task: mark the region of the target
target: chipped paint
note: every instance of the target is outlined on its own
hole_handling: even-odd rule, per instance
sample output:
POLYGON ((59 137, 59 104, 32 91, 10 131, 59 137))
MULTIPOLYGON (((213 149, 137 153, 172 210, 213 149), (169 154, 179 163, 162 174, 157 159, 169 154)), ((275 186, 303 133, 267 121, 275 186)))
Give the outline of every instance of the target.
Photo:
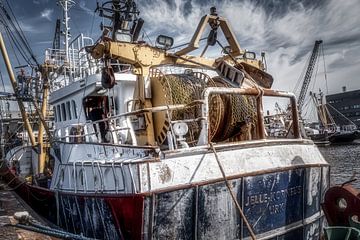
POLYGON ((172 173, 171 175, 171 170, 167 165, 163 163, 159 168, 159 176, 160 180, 163 184, 170 181, 171 179, 172 173))
POLYGON ((320 175, 319 169, 312 168, 309 170, 310 172, 308 180, 308 184, 309 188, 307 194, 307 204, 311 206, 314 200, 314 197, 318 195, 319 188, 318 187, 319 182, 321 178, 320 175))
MULTIPOLYGON (((231 151, 218 151, 219 158, 222 163, 225 172, 228 177, 242 175, 251 175, 258 172, 289 168, 318 165, 328 165, 314 145, 300 145, 282 145, 257 147, 255 152, 253 148, 235 149, 231 151)), ((208 181, 214 181, 223 179, 213 153, 210 152, 206 153, 193 151, 191 156, 184 156, 174 157, 168 156, 160 162, 152 162, 148 164, 140 164, 140 174, 149 174, 149 176, 141 176, 142 189, 145 191, 149 190, 147 186, 151 185, 151 191, 166 189, 180 185, 195 184, 208 181), (164 165, 166 165, 166 171, 160 171, 164 165), (171 178, 169 177, 168 172, 171 172, 171 178), (149 166, 149 172, 147 169, 149 166)))
MULTIPOLYGON (((156 193, 148 197, 145 202, 144 221, 144 232, 147 239, 243 239, 249 237, 248 231, 233 202, 224 181, 220 181, 212 184, 208 184, 172 191, 156 193), (153 221, 151 225, 149 221, 153 221)), ((236 197, 243 209, 247 219, 253 228, 258 239, 267 239, 275 237, 301 239, 319 239, 320 223, 323 217, 318 210, 305 217, 303 213, 308 204, 304 198, 311 189, 307 186, 311 181, 307 179, 312 177, 309 173, 311 168, 301 168, 288 171, 282 171, 239 178, 230 181, 236 197)), ((320 191, 313 200, 320 203, 320 191)), ((322 168, 315 168, 317 172, 322 168)))

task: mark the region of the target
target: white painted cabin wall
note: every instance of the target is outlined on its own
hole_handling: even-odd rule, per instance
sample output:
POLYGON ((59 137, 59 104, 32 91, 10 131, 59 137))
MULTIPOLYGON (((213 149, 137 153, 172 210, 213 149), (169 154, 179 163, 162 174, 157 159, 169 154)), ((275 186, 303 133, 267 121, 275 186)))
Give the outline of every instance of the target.
MULTIPOLYGON (((51 107, 61 105, 63 103, 75 101, 77 108, 78 119, 73 118, 70 120, 63 121, 59 121, 55 122, 55 130, 57 137, 69 135, 68 130, 64 129, 72 125, 81 124, 87 122, 82 103, 84 98, 92 95, 96 95, 98 91, 102 89, 101 80, 101 74, 95 74, 89 76, 82 80, 71 83, 65 87, 51 93, 49 100, 51 107), (57 130, 61 128, 61 131, 57 130), (85 84, 86 86, 84 91, 85 84)), ((116 115, 127 112, 126 103, 133 98, 136 81, 136 75, 127 73, 120 74, 115 74, 116 84, 113 89, 108 92, 110 92, 109 96, 113 96, 118 110, 119 111, 115 112, 116 115)), ((120 127, 126 126, 126 123, 124 119, 120 127)))

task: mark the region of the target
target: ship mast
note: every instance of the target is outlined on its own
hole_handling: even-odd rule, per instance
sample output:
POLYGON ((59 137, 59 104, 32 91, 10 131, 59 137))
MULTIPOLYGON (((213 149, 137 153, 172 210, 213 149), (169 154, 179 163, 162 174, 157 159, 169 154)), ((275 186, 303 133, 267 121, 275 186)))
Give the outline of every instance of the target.
MULTIPOLYGON (((36 144, 36 139, 27 113, 25 107, 23 94, 18 90, 26 88, 23 84, 19 85, 15 78, 15 77, 7 52, 1 33, 0 34, 0 42, 2 55, 8 72, 9 78, 13 88, 14 94, 15 95, 25 128, 28 134, 29 139, 32 147, 38 147, 39 149, 38 155, 39 159, 39 164, 40 168, 37 173, 42 173, 41 167, 41 163, 46 161, 46 154, 44 150, 43 135, 43 131, 45 130, 50 140, 51 138, 51 134, 48 127, 45 122, 47 99, 47 92, 46 87, 44 87, 43 104, 41 108, 43 110, 40 112, 38 104, 38 89, 36 89, 36 94, 35 98, 31 93, 29 96, 26 96, 27 101, 32 102, 35 108, 37 114, 39 118, 39 123, 38 141, 36 144)), ((31 66, 37 66, 40 70, 42 67, 38 63, 32 52, 28 43, 24 36, 19 32, 22 32, 19 25, 19 29, 16 28, 12 22, 11 16, 7 14, 5 9, 2 9, 7 17, 9 22, 3 24, 13 26, 13 31, 18 33, 20 35, 18 37, 20 41, 28 51, 30 55, 29 59, 23 55, 25 61, 31 66), (29 62, 30 56, 35 62, 29 62)), ((36 87, 39 78, 37 76, 35 79, 36 83, 36 87)), ((19 42, 19 41, 13 38, 13 41, 19 42)))
POLYGON ((69 42, 70 38, 69 31, 70 31, 69 22, 70 18, 68 13, 71 7, 75 5, 75 2, 72 0, 59 0, 58 3, 62 6, 64 15, 64 18, 63 23, 65 28, 63 33, 65 37, 65 46, 66 62, 68 62, 69 58, 69 42))
MULTIPOLYGON (((18 87, 17 82, 15 78, 8 55, 3 39, 1 32, 0 33, 0 46, 3 58, 6 66, 13 89, 16 95, 18 87)), ((21 99, 18 96, 17 99, 18 104, 21 114, 24 125, 28 133, 30 141, 32 146, 36 146, 36 143, 32 128, 29 121, 25 108, 24 104, 21 99)))
MULTIPOLYGON (((69 64, 69 42, 70 38, 69 33, 70 29, 69 24, 70 17, 69 17, 68 13, 71 7, 75 5, 75 2, 72 0, 59 0, 58 3, 62 6, 63 10, 64 18, 63 22, 64 24, 64 29, 63 33, 65 37, 65 62, 69 64)), ((43 102, 41 107, 41 111, 38 116, 45 116, 47 111, 49 87, 48 82, 48 76, 49 66, 46 64, 42 66, 43 84, 43 102)), ((38 170, 40 174, 44 173, 46 162, 46 152, 45 150, 46 146, 43 140, 43 131, 46 126, 45 122, 40 122, 39 129, 39 137, 38 135, 40 149, 39 156, 39 168, 38 170)), ((58 41, 56 38, 61 24, 57 21, 56 26, 54 42, 53 41, 54 48, 58 41)), ((56 46, 59 47, 61 46, 56 46)))

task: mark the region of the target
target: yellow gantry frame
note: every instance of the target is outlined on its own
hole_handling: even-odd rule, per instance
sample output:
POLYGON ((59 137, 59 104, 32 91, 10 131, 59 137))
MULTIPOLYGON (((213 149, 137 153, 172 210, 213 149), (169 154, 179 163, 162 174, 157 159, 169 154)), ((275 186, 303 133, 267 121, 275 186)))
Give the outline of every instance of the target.
POLYGON ((187 54, 199 48, 199 43, 200 39, 203 34, 208 23, 218 24, 224 34, 225 38, 229 44, 230 50, 230 54, 234 57, 238 56, 243 53, 240 48, 240 46, 237 40, 226 19, 217 16, 211 15, 207 15, 203 16, 188 46, 181 50, 175 53, 179 56, 187 54))
MULTIPOLYGON (((95 45, 91 51, 92 57, 96 59, 102 58, 109 59, 116 59, 133 66, 133 73, 138 76, 137 84, 135 92, 135 99, 139 99, 143 107, 151 108, 151 99, 146 99, 144 89, 145 79, 149 74, 150 68, 163 65, 182 65, 188 67, 204 67, 210 69, 215 69, 219 62, 232 60, 243 53, 237 40, 226 19, 213 15, 205 15, 202 18, 188 46, 175 53, 168 53, 163 49, 150 46, 146 44, 121 42, 112 41, 107 39, 95 45), (199 48, 199 41, 208 24, 219 26, 224 34, 226 39, 229 44, 231 57, 226 55, 216 59, 211 59, 195 56, 185 55, 199 48)), ((153 129, 152 114, 148 113, 146 117, 147 124, 146 129, 146 135, 141 135, 138 144, 146 144, 155 145, 153 129)), ((259 67, 260 63, 257 61, 249 64, 259 67)), ((232 64, 243 62, 243 60, 236 60, 237 62, 232 64)))

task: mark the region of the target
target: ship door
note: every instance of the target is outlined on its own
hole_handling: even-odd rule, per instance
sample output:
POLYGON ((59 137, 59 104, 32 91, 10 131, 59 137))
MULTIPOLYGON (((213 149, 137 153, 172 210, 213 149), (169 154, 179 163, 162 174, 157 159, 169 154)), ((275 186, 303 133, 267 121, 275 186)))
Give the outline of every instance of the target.
POLYGON ((86 117, 86 120, 90 120, 95 121, 94 118, 95 117, 91 115, 91 112, 95 109, 102 109, 103 115, 107 116, 109 112, 109 108, 108 97, 106 96, 89 96, 83 99, 83 105, 86 117))
POLYGON ((93 127, 94 125, 94 130, 99 139, 101 136, 101 142, 106 142, 106 136, 108 129, 108 122, 106 121, 109 111, 109 104, 108 97, 106 96, 90 96, 83 99, 83 105, 86 118, 86 120, 94 122, 93 127), (100 136, 97 134, 100 133, 100 136))

